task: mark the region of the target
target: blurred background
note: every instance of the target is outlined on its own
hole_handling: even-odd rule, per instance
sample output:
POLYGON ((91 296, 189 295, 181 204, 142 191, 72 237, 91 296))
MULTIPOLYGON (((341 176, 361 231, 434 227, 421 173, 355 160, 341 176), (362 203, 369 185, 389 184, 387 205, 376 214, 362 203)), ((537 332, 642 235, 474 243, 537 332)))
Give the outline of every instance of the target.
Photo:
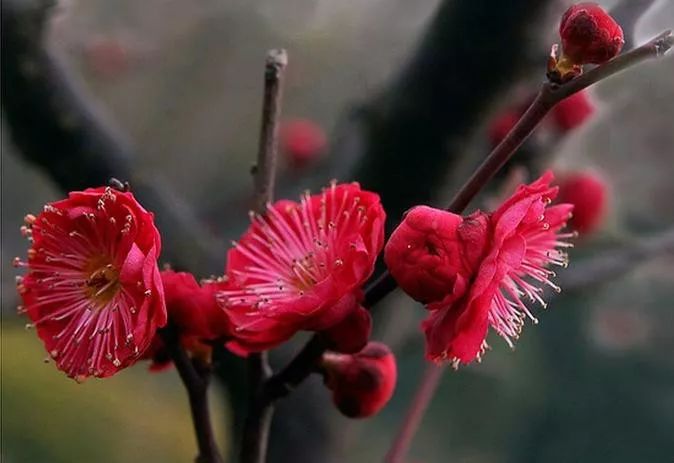
MULTIPOLYGON (((248 173, 257 149, 264 55, 269 48, 286 47, 290 56, 283 109, 281 176, 277 196, 293 197, 306 188, 316 189, 332 178, 357 181, 382 194, 392 228, 403 210, 419 202, 442 204, 491 147, 493 122, 504 112, 526 101, 544 77, 546 56, 555 37, 560 14, 570 3, 560 0, 473 1, 447 0, 277 0, 273 1, 67 0, 48 7, 38 0, 4 0, 2 20, 2 454, 2 462, 189 462, 196 453, 186 398, 174 370, 152 375, 142 363, 108 380, 76 384, 44 362, 45 353, 35 334, 24 329, 25 320, 17 316, 12 257, 25 254, 26 244, 19 231, 24 215, 76 188, 99 184, 112 175, 129 180, 156 215, 165 241, 164 261, 204 277, 222 272, 226 247, 245 227, 252 185, 248 173)), ((607 182, 609 194, 608 212, 598 231, 581 239, 571 254, 572 265, 561 278, 570 288, 551 298, 549 309, 539 314, 540 325, 526 328, 514 354, 496 336, 483 363, 447 373, 414 442, 409 463, 672 462, 674 458, 674 256, 671 248, 657 243, 674 228, 674 60, 670 56, 632 69, 591 89, 592 114, 582 125, 562 132, 543 127, 526 145, 516 163, 532 176, 548 165, 562 172, 592 169, 607 182)), ((423 342, 417 326, 425 311, 397 293, 375 308, 375 338, 391 344, 399 359, 399 381, 394 399, 376 418, 351 422, 337 413, 317 377, 305 383, 293 397, 281 404, 275 417, 270 462, 368 462, 382 460, 423 368, 423 342)), ((245 396, 240 361, 223 354, 218 363, 220 380, 212 390, 214 417, 223 448, 233 450, 245 396)), ((639 44, 674 25, 674 2, 628 0, 599 2, 623 15, 625 31, 639 44)), ((301 339, 273 355, 278 366, 301 345, 301 339)))

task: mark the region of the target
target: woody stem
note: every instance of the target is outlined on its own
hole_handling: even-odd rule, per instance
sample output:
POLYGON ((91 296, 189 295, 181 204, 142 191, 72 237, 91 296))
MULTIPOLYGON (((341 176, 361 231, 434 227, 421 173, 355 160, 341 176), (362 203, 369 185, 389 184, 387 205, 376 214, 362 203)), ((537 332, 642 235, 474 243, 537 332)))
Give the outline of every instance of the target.
POLYGON ((390 449, 385 458, 385 463, 402 463, 408 451, 415 433, 418 428, 427 408, 431 401, 442 376, 443 369, 439 366, 432 364, 427 365, 411 403, 403 420, 402 425, 392 444, 390 449))
POLYGON ((208 388, 211 374, 210 367, 202 364, 197 360, 192 361, 180 344, 178 333, 174 326, 170 325, 159 332, 170 356, 188 393, 191 414, 199 452, 195 460, 196 463, 224 463, 217 446, 212 428, 208 400, 208 388))
MULTIPOLYGON (((255 213, 262 215, 266 213, 267 204, 272 201, 275 182, 278 138, 278 128, 282 97, 282 85, 284 73, 287 63, 287 54, 285 50, 275 49, 268 52, 265 64, 263 108, 257 162, 253 169, 255 213)), ((245 421, 242 439, 240 459, 241 463, 265 463, 269 433, 273 411, 273 401, 268 400, 265 393, 265 386, 272 373, 269 366, 266 352, 250 354, 247 362, 250 394, 249 407, 245 421)))

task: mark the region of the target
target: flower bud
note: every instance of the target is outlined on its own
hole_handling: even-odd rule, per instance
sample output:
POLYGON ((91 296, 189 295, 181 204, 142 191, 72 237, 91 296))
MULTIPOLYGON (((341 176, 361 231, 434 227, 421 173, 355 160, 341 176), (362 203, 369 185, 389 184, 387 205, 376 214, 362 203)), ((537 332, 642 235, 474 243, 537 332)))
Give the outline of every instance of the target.
POLYGON ((281 143, 282 151, 285 155, 289 164, 293 167, 299 169, 303 168, 315 161, 322 155, 326 147, 326 137, 322 128, 313 121, 306 119, 296 119, 288 121, 282 126, 281 133, 281 143))
POLYGON ((370 313, 359 304, 355 309, 340 322, 327 330, 323 332, 323 337, 327 340, 331 350, 342 353, 352 354, 360 351, 366 346, 370 336, 372 327, 372 319, 370 313))
POLYGON ((560 180, 558 202, 574 204, 573 215, 569 226, 582 234, 590 234, 597 230, 602 223, 606 213, 608 200, 608 187, 604 180, 596 174, 589 172, 574 172, 566 175, 560 180))
POLYGON ((551 116, 552 122, 559 132, 564 133, 579 127, 585 122, 594 114, 595 108, 586 90, 574 94, 566 98, 560 102, 552 109, 551 116))
POLYGON ((176 272, 172 270, 165 270, 160 273, 165 292, 166 307, 170 318, 180 331, 181 335, 203 339, 211 340, 228 337, 231 332, 231 326, 226 315, 218 305, 216 299, 216 293, 219 289, 219 282, 209 281, 200 286, 193 275, 187 272, 176 272))
POLYGON ((322 364, 326 386, 332 391, 332 398, 334 403, 343 415, 352 418, 362 418, 374 415, 381 410, 393 395, 397 378, 397 369, 394 355, 386 345, 376 342, 371 342, 359 353, 352 355, 348 355, 331 352, 327 352, 323 355, 322 364))
POLYGON ((576 65, 588 64, 601 64, 615 57, 622 49, 624 42, 623 31, 619 24, 603 9, 595 3, 587 2, 571 6, 564 14, 561 21, 559 31, 562 41, 563 55, 576 65))
POLYGON ((462 254, 462 244, 459 229, 463 219, 455 214, 426 206, 416 206, 408 212, 399 226, 392 234, 385 247, 384 260, 391 274, 398 284, 406 293, 419 302, 426 303, 438 301, 451 292, 458 273, 464 273, 465 260, 461 258, 462 254))

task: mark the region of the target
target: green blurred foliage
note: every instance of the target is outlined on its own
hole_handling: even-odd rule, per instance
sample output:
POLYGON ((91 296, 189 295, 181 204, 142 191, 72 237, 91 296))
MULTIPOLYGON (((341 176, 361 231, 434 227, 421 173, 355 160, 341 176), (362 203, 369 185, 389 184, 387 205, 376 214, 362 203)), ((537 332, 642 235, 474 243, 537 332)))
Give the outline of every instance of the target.
MULTIPOLYGON (((53 365, 42 363, 46 353, 34 332, 25 330, 21 324, 4 321, 2 329, 2 462, 63 463, 94 461, 100 463, 152 462, 183 463, 193 460, 196 446, 185 393, 174 371, 152 374, 146 370, 147 364, 141 363, 106 380, 91 379, 80 385, 55 369, 53 365)), ((216 386, 213 391, 215 420, 218 436, 225 436, 224 402, 216 397, 221 394, 216 386)))

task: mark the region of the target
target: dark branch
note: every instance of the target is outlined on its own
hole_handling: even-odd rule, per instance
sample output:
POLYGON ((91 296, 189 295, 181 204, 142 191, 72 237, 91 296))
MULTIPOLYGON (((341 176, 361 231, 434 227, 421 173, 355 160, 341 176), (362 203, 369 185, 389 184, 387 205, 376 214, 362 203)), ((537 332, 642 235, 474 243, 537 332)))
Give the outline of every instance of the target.
POLYGON ((633 243, 606 250, 595 256, 589 257, 576 263, 573 267, 560 274, 557 283, 566 292, 583 290, 612 280, 632 270, 641 263, 667 255, 674 255, 674 228, 658 235, 647 237, 638 237, 633 243))
POLYGON ((192 361, 181 346, 177 329, 171 325, 159 331, 160 335, 186 389, 188 393, 190 407, 199 453, 195 460, 196 463, 224 463, 216 444, 211 423, 207 392, 210 379, 210 366, 201 363, 197 360, 192 361))
MULTIPOLYGON (((277 147, 278 128, 282 97, 282 88, 284 72, 287 65, 287 55, 285 50, 270 50, 267 56, 265 67, 264 92, 261 127, 257 163, 254 169, 254 193, 256 214, 264 214, 268 203, 272 202, 276 173, 277 147)), ((268 379, 271 375, 266 352, 250 355, 248 360, 250 403, 244 426, 241 451, 241 463, 264 463, 266 459, 270 425, 273 413, 273 403, 267 399, 264 388, 268 379)))
POLYGON ((162 257, 176 266, 198 270, 204 274, 220 271, 224 254, 224 245, 205 232, 191 209, 176 195, 174 189, 156 179, 141 178, 135 174, 132 164, 133 151, 126 139, 109 125, 95 108, 74 75, 68 72, 67 68, 47 51, 43 39, 50 10, 45 2, 37 1, 7 0, 2 3, 1 43, 2 51, 1 82, 2 107, 13 141, 23 158, 45 171, 64 193, 88 187, 106 185, 111 177, 130 182, 135 193, 147 209, 155 212, 157 224, 162 234, 164 252, 162 257))

